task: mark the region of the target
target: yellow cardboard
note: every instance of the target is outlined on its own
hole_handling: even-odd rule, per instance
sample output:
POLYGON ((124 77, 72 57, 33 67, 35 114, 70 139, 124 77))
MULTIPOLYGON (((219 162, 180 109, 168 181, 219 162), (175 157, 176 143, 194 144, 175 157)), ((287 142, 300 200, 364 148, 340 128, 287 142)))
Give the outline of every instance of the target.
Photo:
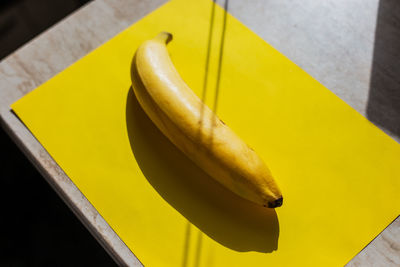
POLYGON ((215 182, 192 163, 162 135, 141 110, 130 88, 130 63, 138 44, 164 30, 173 33, 174 39, 168 46, 173 62, 183 78, 199 96, 203 95, 210 22, 213 2, 208 0, 194 1, 173 0, 155 11, 12 105, 14 111, 125 243, 146 266, 343 266, 398 216, 400 207, 400 146, 327 89, 230 15, 227 19, 219 90, 216 94, 216 84, 224 10, 216 6, 211 46, 209 74, 205 102, 214 108, 214 98, 218 97, 216 111, 223 121, 256 150, 270 167, 282 190, 284 198, 283 206, 274 210, 258 207, 237 197, 215 182))

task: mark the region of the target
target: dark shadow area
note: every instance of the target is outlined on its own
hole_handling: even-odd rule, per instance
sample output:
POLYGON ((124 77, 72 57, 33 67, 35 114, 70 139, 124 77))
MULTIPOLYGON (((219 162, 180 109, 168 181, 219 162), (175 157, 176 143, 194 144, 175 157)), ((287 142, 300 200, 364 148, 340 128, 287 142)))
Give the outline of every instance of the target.
POLYGON ((127 130, 133 154, 146 179, 161 196, 166 201, 193 224, 210 237, 224 246, 237 251, 248 251, 271 252, 278 248, 279 224, 275 210, 261 207, 241 198, 225 188, 201 170, 169 141, 159 130, 147 116, 140 106, 131 87, 127 96, 126 115, 127 130))
POLYGON ((88 2, 90 0, 2 0, 0 3, 0 60, 51 26, 56 23, 75 10, 88 2))
POLYGON ((186 225, 185 240, 183 248, 182 266, 183 267, 184 267, 188 266, 188 260, 189 250, 191 235, 191 225, 188 221, 186 225))
MULTIPOLYGON (((211 5, 211 12, 210 17, 209 30, 207 42, 207 48, 205 64, 205 68, 203 80, 203 87, 201 99, 204 104, 206 101, 208 81, 208 77, 210 66, 210 61, 212 46, 212 40, 214 29, 215 13, 215 9, 216 5, 215 1, 210 1, 211 5)), ((225 0, 224 7, 226 12, 224 13, 222 35, 221 34, 219 57, 218 70, 216 86, 213 109, 215 113, 216 111, 218 102, 219 90, 222 68, 223 51, 224 47, 227 18, 228 5, 229 1, 225 0)), ((194 266, 200 266, 201 258, 203 234, 200 230, 198 234, 196 246, 196 253, 194 262, 194 266)), ((185 243, 183 259, 183 267, 187 266, 187 260, 189 240, 191 239, 190 230, 191 225, 189 221, 187 225, 188 229, 185 238, 185 243)), ((204 112, 204 106, 202 106, 200 113, 200 121, 198 131, 198 137, 199 139, 203 138, 202 134, 201 134, 203 126, 204 112)), ((211 138, 210 142, 212 143, 213 134, 210 138, 211 138)))
POLYGON ((224 52, 225 36, 226 32, 228 12, 229 0, 225 0, 224 3, 224 10, 225 10, 223 18, 223 23, 221 36, 220 43, 219 57, 218 64, 217 77, 215 89, 215 94, 213 107, 213 111, 217 114, 217 110, 219 97, 220 93, 220 84, 222 72, 222 67, 224 52))
POLYGON ((367 115, 368 119, 395 135, 400 137, 400 1, 396 0, 380 0, 379 5, 375 38, 373 60, 372 70, 370 84, 370 89, 367 110, 367 115))
MULTIPOLYGON (((214 114, 217 114, 218 102, 220 93, 220 87, 222 72, 222 67, 224 52, 225 37, 226 31, 228 14, 229 0, 225 0, 223 7, 225 11, 223 17, 222 30, 220 39, 217 72, 217 76, 215 85, 214 96, 214 100, 212 108, 214 114)), ((205 103, 207 94, 208 80, 209 71, 212 46, 212 41, 214 29, 215 12, 216 1, 210 1, 211 5, 211 9, 209 29, 207 44, 207 48, 205 64, 205 69, 203 81, 202 102, 205 103)), ((202 131, 204 120, 204 107, 203 105, 200 112, 200 116, 198 132, 198 138, 203 140, 202 131)), ((212 128, 207 141, 211 144, 214 142, 214 128, 217 122, 217 116, 214 116, 212 124, 212 128)))
MULTIPOLYGON (((117 266, 112 259, 80 222, 7 135, 0 126, 0 155, 2 159, 0 171, 0 196, 1 210, 0 233, 0 266, 117 266)), ((89 0, 2 0, 0 4, 0 60, 84 4, 89 0)))
POLYGON ((0 153, 2 160, 0 171, 0 201, 1 205, 0 242, 0 266, 117 266, 111 258, 63 202, 33 166, 22 152, 17 148, 0 126, 0 153))
MULTIPOLYGON (((219 58, 218 63, 217 76, 214 99, 213 110, 215 113, 217 110, 218 100, 220 84, 222 69, 223 56, 225 40, 225 36, 226 32, 229 3, 229 0, 224 0, 224 10, 225 10, 223 18, 222 32, 220 42, 219 58)), ((203 81, 202 101, 205 102, 206 100, 208 80, 208 76, 210 64, 210 60, 212 47, 212 39, 214 30, 215 12, 215 8, 216 4, 215 1, 211 1, 211 9, 209 30, 208 37, 207 46, 207 50, 205 64, 205 69, 203 81)))
POLYGON ((196 267, 200 266, 201 259, 202 253, 202 247, 203 233, 199 231, 198 233, 196 247, 196 252, 194 264, 194 267, 196 267))
POLYGON ((205 69, 203 81, 202 100, 205 104, 206 98, 207 87, 208 81, 208 77, 210 62, 212 44, 212 40, 214 25, 215 9, 215 5, 216 5, 214 1, 210 1, 212 6, 211 5, 211 10, 210 21, 208 39, 207 46, 207 50, 205 64, 205 69))

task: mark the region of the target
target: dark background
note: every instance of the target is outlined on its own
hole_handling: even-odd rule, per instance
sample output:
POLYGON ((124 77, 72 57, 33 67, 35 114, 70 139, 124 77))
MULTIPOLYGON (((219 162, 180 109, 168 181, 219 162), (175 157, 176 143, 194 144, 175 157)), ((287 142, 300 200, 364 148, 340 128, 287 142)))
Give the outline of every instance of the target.
POLYGON ((374 48, 369 94, 367 106, 367 118, 382 129, 393 136, 400 138, 400 0, 379 0, 378 15, 376 25, 374 48))
MULTIPOLYGON (((0 266, 112 266, 116 265, 108 254, 97 242, 63 202, 44 179, 11 140, 0 126, 0 155, 1 159, 0 172, 0 202, 1 207, 0 220, 0 266)), ((84 4, 89 0, 1 0, 0 5, 0 60, 84 4)))

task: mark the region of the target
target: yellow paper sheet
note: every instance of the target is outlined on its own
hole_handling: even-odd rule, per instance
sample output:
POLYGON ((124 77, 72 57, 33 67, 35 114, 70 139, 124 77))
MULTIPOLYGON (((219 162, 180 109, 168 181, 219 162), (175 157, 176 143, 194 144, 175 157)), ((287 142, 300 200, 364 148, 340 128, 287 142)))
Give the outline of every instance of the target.
MULTIPOLYGON (((168 46, 173 62, 183 78, 200 97, 203 93, 205 67, 212 2, 207 0, 189 1, 173 0, 155 11, 70 67, 15 103, 12 108, 45 148, 137 257, 148 266, 343 266, 398 216, 400 207, 400 146, 327 89, 230 15, 227 20, 217 111, 222 120, 257 151, 268 164, 281 187, 284 197, 284 206, 275 210, 258 207, 240 199, 212 180, 185 157, 162 135, 141 110, 130 88, 130 64, 133 54, 140 43, 164 30, 174 33, 174 39, 168 46)), ((215 88, 223 23, 223 9, 216 6, 206 101, 212 108, 216 95, 215 88)))

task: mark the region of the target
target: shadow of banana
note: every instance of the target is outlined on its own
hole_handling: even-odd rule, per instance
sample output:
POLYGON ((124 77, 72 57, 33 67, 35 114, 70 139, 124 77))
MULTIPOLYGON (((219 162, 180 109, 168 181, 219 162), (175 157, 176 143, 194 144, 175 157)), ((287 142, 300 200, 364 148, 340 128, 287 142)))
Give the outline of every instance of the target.
POLYGON ((241 198, 225 188, 209 176, 198 167, 180 151, 164 136, 143 111, 134 94, 131 87, 127 97, 126 110, 126 120, 129 139, 133 154, 141 170, 148 181, 161 197, 166 201, 189 221, 212 239, 229 248, 238 251, 248 251, 271 252, 278 248, 279 224, 275 210, 261 207, 241 198))

